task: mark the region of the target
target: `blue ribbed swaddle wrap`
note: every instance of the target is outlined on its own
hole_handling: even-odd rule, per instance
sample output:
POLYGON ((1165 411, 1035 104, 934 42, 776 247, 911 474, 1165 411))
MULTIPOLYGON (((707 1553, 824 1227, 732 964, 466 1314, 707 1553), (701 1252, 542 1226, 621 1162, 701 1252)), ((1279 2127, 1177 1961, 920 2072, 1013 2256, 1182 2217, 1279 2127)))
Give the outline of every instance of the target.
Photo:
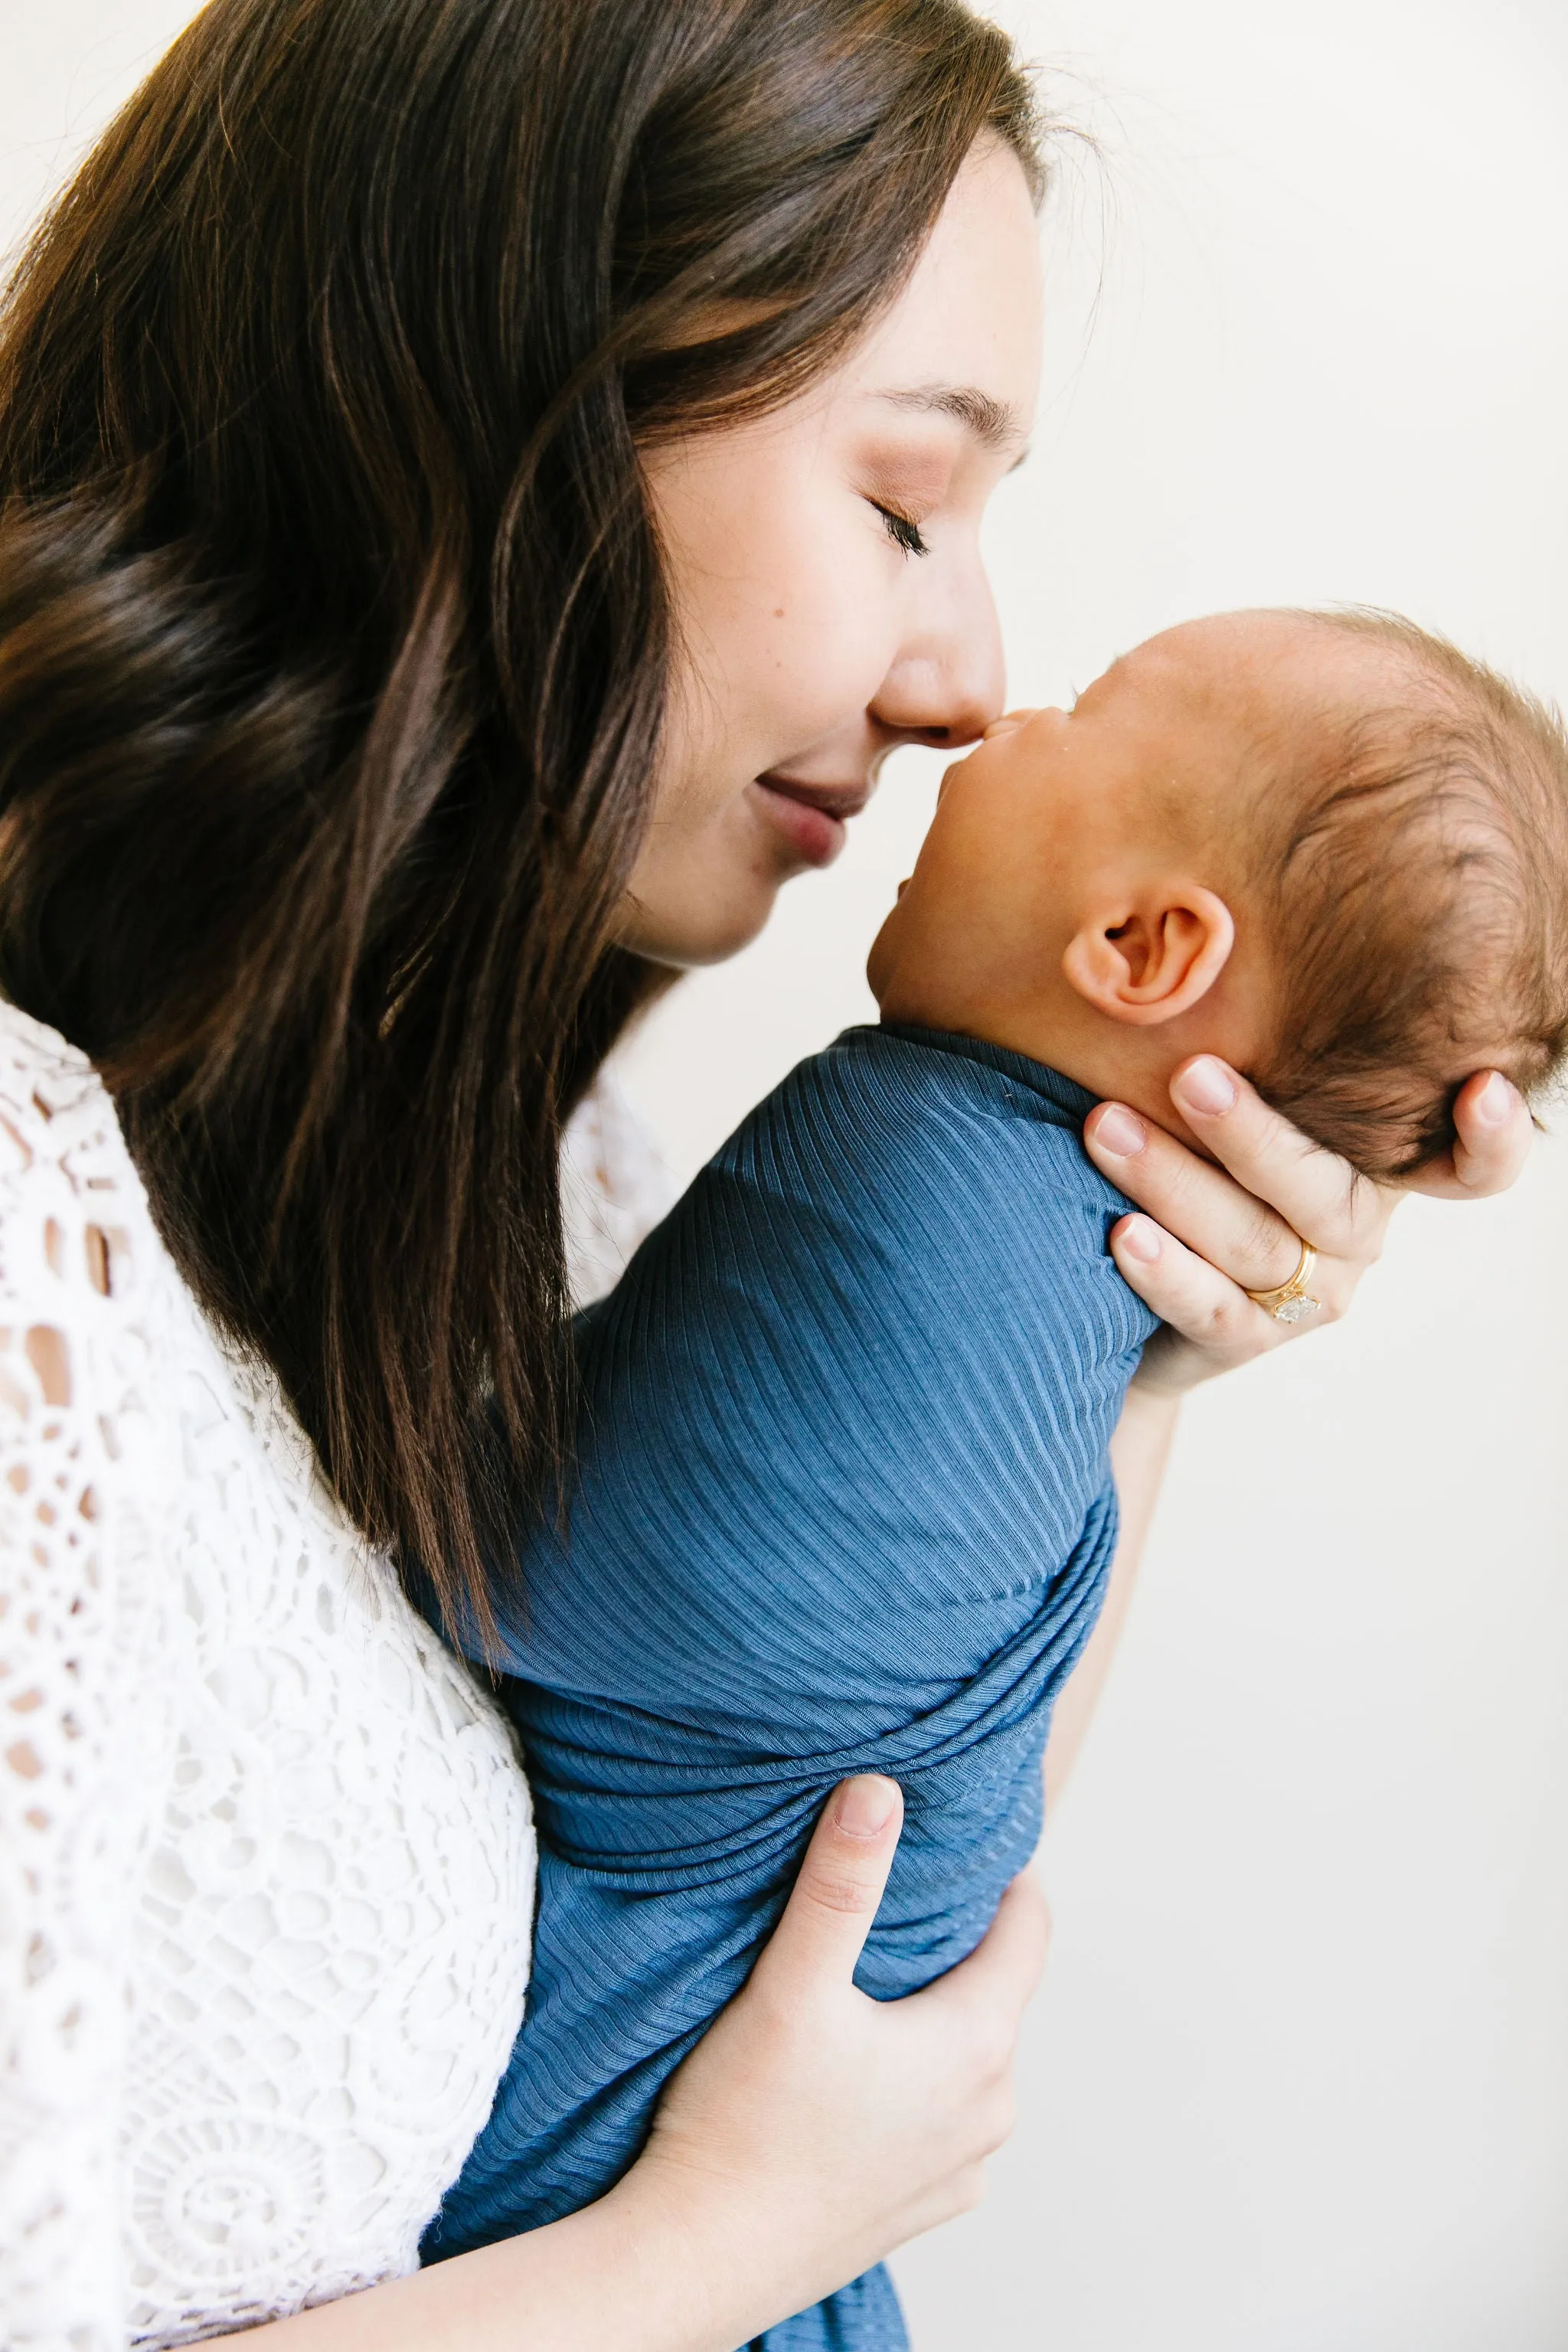
MULTIPOLYGON (((743 1979, 776 1918, 826 1792, 847 1773, 885 1771, 903 1786, 907 1826, 857 1981, 887 1999, 924 1985, 973 1949, 1039 1832, 1041 1759, 1052 1699, 1093 1627, 1116 1536, 1106 1445, 1152 1319, 1120 1279, 1104 1248, 1108 1224, 1128 1206, 1083 1157, 1079 1131, 1092 1097, 1056 1074, 1009 1052, 918 1030, 863 1028, 803 1065, 743 1124, 578 1330, 584 1402, 569 1546, 543 1532, 522 1542, 524 1610, 503 1627, 541 1837, 539 1910, 527 2017, 488 2123, 424 2244, 428 2261, 558 2218, 605 2191, 638 2152, 664 2079, 743 1979)), ((894 2352, 906 2339, 891 2283, 880 2269, 760 2339, 769 2352, 894 2352)))

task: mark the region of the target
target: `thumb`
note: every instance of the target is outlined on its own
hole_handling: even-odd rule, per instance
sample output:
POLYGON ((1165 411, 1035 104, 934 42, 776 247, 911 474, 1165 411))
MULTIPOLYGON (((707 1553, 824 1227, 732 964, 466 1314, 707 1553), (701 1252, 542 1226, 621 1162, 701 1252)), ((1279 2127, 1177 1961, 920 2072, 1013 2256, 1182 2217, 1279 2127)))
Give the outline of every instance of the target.
POLYGON ((1009 2019, 1014 2027, 1037 1986, 1050 1941, 1051 1921, 1046 1897, 1027 1869, 1005 1890, 991 1927, 973 1952, 928 1989, 921 1998, 936 2006, 972 2010, 979 2017, 1009 2019))
POLYGON ((757 1975, 777 1976, 781 1971, 810 1979, 849 1981, 880 1902, 902 1825, 902 1796, 897 1783, 881 1776, 860 1775, 841 1783, 826 1805, 805 1854, 789 1902, 773 1937, 757 1962, 757 1975))

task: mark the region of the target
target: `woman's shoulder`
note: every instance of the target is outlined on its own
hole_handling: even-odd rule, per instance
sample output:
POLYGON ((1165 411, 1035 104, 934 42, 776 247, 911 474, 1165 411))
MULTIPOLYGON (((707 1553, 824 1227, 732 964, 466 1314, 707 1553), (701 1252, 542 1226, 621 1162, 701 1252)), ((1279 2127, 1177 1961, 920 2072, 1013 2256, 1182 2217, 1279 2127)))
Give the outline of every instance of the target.
POLYGON ((168 1365, 148 1313, 163 1253, 109 1090, 88 1056, 56 1031, 13 1004, 0 1001, 0 1400, 7 1408, 7 1449, 31 1457, 67 1439, 83 1465, 91 1460, 99 1501, 146 1506, 175 1472, 179 1436, 164 1397, 168 1365))
MULTIPOLYGON (((146 1213, 144 1195, 124 1144, 111 1097, 89 1059, 56 1031, 13 1004, 0 1000, 0 1287, 13 1294, 29 1287, 44 1270, 58 1284, 67 1271, 62 1262, 70 1228, 93 1228, 105 1241, 112 1231, 127 1246, 126 1214, 139 1223, 146 1213)), ((100 1296, 108 1295, 104 1265, 89 1258, 84 1269, 100 1296)))
POLYGON ((155 1471, 155 1449, 119 1442, 125 1415, 144 1412, 149 1360, 134 1271, 155 1244, 145 1197, 125 1147, 111 1097, 89 1059, 55 1031, 13 1004, 0 1001, 0 1404, 5 1410, 4 1451, 13 1458, 13 1479, 64 1449, 79 1463, 100 1506, 155 1471))
POLYGON ((145 1306, 145 1275, 161 1252, 141 1182, 123 1140, 112 1097, 89 1058, 54 1030, 11 1003, 0 1002, 0 1323, 6 1327, 8 1347, 39 1360, 34 1368, 47 1391, 58 1389, 81 1416, 110 1425, 135 1393, 143 1407, 146 1364, 132 1365, 145 1306))
POLYGON ((603 1067, 565 1128, 561 1158, 562 1203, 570 1289, 575 1306, 585 1307, 612 1290, 641 1243, 673 1206, 679 1189, 651 1132, 613 1067, 603 1067))
POLYGON ((61 1133, 79 1131, 84 1113, 90 1127, 106 1128, 118 1139, 118 1124, 108 1092, 89 1058, 55 1029, 12 1003, 0 998, 0 1103, 8 1122, 43 1144, 58 1118, 65 1117, 68 1126, 61 1133))

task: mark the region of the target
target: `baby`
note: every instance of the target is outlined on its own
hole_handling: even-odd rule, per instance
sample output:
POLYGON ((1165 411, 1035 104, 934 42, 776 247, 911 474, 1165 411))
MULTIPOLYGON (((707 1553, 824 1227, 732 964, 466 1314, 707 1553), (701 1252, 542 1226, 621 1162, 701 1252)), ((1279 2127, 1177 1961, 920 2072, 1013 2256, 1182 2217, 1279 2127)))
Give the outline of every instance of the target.
POLYGON ((1454 649, 1390 614, 1260 613, 1227 615, 1174 628, 1117 662, 1065 714, 1052 709, 996 723, 983 751, 950 774, 916 872, 873 948, 868 974, 885 1021, 929 1023, 1005 1044, 1173 1125, 1167 1079, 1181 1059, 1200 1049, 1222 1054, 1297 1126, 1375 1179, 1405 1177, 1452 1146, 1451 1100, 1466 1075, 1496 1066, 1528 1095, 1541 1092, 1568 1047, 1568 745, 1559 717, 1454 649))
MULTIPOLYGON (((1081 1153, 1082 1118, 1106 1094, 1173 1124, 1165 1081, 1198 1048, 1223 1053, 1300 1126, 1374 1178, 1396 1177, 1447 1148, 1456 1087, 1486 1065, 1538 1091, 1568 1047, 1568 742, 1550 713, 1399 621, 1260 613, 1183 626, 1117 662, 1075 705, 1003 722, 947 777, 928 840, 869 960, 884 1025, 851 1031, 801 1067, 748 1119, 577 1332, 584 1402, 569 1540, 529 1528, 501 1632, 542 1833, 540 1904, 528 2017, 489 2123, 426 2243, 437 2257, 550 2220, 602 2194, 637 2154, 664 2080, 743 1979, 775 1919, 824 1794, 847 1773, 887 1771, 904 1787, 907 1827, 858 1981, 882 1999, 921 1986, 972 1949, 1039 1833, 1042 1755, 1053 1703, 1095 1622, 1117 1536, 1107 1444, 1153 1319, 1115 1273, 1105 1234, 1127 1205, 1081 1153)), ((889 2352, 906 2340, 891 2285, 881 2270, 767 2335, 768 2352, 889 2352)))

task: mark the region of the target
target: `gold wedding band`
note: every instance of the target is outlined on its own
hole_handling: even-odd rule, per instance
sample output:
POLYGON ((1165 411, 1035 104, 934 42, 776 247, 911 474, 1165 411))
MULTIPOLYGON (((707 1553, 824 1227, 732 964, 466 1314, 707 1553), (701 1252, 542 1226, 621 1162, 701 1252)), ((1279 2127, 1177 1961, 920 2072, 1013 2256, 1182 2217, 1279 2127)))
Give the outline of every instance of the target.
POLYGON ((1317 1254, 1310 1243, 1301 1240, 1300 1262, 1294 1273, 1286 1283, 1266 1290, 1249 1290, 1247 1296, 1278 1321, 1292 1323, 1304 1319, 1321 1309, 1321 1301, 1310 1295, 1308 1287, 1316 1264, 1317 1254))

